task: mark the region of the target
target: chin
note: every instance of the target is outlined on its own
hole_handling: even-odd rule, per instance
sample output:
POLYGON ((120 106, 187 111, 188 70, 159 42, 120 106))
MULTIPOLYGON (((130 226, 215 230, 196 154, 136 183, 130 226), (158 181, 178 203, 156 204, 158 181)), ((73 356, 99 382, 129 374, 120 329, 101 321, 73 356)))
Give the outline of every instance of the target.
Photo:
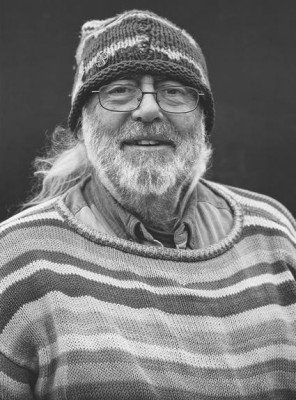
POLYGON ((147 166, 137 167, 130 166, 121 168, 118 177, 119 178, 118 182, 120 188, 135 194, 144 196, 153 195, 163 195, 171 189, 174 188, 177 182, 177 171, 171 165, 161 165, 147 166))
POLYGON ((147 196, 159 196, 163 195, 169 191, 174 186, 171 182, 165 181, 159 182, 150 182, 152 181, 141 182, 141 178, 137 181, 133 182, 129 182, 129 184, 127 185, 122 185, 125 189, 132 193, 136 195, 147 196))

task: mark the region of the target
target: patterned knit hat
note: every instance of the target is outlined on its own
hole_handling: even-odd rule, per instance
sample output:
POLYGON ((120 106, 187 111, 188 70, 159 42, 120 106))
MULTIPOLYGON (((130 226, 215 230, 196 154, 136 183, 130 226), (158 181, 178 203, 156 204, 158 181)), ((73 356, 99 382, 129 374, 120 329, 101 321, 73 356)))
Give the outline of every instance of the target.
POLYGON ((102 85, 122 77, 139 73, 163 75, 187 85, 200 89, 205 94, 201 98, 201 104, 205 113, 206 131, 210 133, 214 122, 214 107, 213 98, 209 83, 206 63, 200 47, 186 31, 179 28, 171 22, 149 11, 132 10, 106 20, 96 20, 87 22, 82 26, 81 39, 76 53, 77 69, 72 94, 72 104, 69 119, 69 127, 74 131, 83 106, 90 94, 91 90, 97 89, 102 85))

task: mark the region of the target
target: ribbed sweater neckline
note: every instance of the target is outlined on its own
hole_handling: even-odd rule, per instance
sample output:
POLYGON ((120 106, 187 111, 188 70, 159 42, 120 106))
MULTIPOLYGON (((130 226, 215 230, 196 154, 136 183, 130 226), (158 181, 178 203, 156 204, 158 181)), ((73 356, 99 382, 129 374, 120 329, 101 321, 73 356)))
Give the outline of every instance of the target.
POLYGON ((207 260, 218 256, 224 253, 234 245, 241 235, 243 224, 243 207, 230 193, 230 189, 224 189, 223 185, 217 184, 203 179, 202 182, 212 190, 225 199, 233 213, 233 225, 228 235, 220 241, 210 246, 195 250, 187 250, 156 247, 139 244, 131 241, 105 235, 81 223, 71 212, 65 204, 63 195, 55 204, 56 209, 63 218, 66 224, 77 233, 87 239, 100 245, 111 247, 129 253, 144 257, 158 259, 189 262, 207 260))

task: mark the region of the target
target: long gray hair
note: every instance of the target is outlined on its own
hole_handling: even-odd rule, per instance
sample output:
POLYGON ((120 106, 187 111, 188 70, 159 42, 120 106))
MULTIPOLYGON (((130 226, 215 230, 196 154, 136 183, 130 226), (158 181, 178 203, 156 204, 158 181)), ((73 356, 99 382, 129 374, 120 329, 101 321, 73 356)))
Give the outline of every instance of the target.
POLYGON ((30 198, 21 206, 24 208, 39 204, 63 194, 72 187, 91 173, 91 167, 85 149, 84 143, 68 128, 57 126, 52 135, 50 147, 44 157, 37 157, 34 162, 33 166, 35 171, 34 175, 36 182, 34 186, 30 198))

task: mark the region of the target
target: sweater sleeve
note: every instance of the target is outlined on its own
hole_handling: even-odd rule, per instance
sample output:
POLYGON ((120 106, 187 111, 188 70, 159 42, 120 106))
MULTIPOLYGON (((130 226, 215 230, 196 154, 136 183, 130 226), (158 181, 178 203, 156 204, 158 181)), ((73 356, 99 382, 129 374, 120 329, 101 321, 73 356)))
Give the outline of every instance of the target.
POLYGON ((18 365, 14 362, 7 358, 4 354, 0 353, 0 400, 21 400, 25 399, 28 400, 34 400, 33 389, 32 391, 34 377, 32 373, 28 369, 18 365))
POLYGON ((27 293, 32 293, 32 286, 24 284, 26 274, 22 275, 22 267, 24 268, 26 264, 26 255, 21 251, 24 239, 20 240, 24 234, 21 230, 15 239, 15 232, 4 229, 0 225, 0 339, 0 400, 29 400, 34 399, 34 387, 38 374, 38 350, 35 342, 36 336, 32 322, 33 315, 27 315, 25 311, 26 297, 27 293))

